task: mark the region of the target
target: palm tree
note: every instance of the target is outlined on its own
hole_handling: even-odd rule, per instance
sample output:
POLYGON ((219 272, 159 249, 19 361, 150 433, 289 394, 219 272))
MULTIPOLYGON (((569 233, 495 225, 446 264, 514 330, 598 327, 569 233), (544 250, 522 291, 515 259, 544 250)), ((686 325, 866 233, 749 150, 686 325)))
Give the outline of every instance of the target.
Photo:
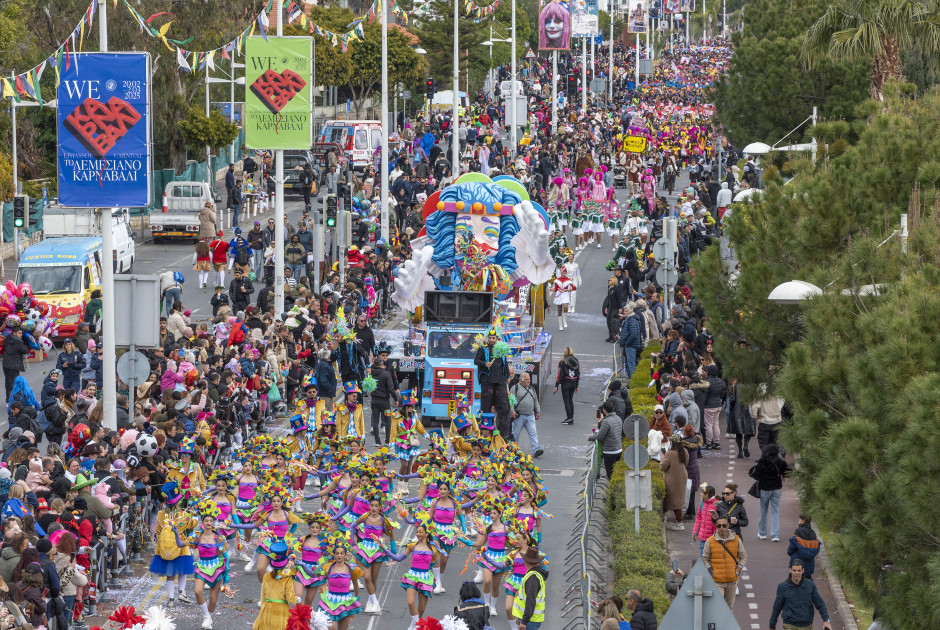
POLYGON ((803 41, 801 57, 805 66, 810 70, 824 55, 840 62, 871 58, 870 94, 873 99, 882 100, 882 88, 888 80, 903 79, 901 52, 910 48, 916 37, 934 54, 940 53, 940 11, 937 0, 918 1, 914 0, 843 0, 830 6, 827 10, 808 30, 803 41))

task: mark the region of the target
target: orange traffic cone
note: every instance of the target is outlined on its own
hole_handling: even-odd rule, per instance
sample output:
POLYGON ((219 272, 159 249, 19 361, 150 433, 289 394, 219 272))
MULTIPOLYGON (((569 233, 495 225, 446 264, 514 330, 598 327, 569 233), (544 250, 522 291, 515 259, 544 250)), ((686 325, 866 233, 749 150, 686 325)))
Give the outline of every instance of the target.
POLYGON ((168 204, 167 197, 166 193, 163 194, 162 203, 162 213, 168 213, 168 204))

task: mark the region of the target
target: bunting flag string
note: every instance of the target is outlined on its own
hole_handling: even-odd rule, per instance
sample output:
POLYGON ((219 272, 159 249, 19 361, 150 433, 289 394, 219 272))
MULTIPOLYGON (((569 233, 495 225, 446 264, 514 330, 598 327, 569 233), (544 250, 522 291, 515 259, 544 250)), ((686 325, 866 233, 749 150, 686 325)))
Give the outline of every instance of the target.
POLYGON ((479 20, 487 16, 493 15, 498 8, 502 0, 494 0, 489 6, 482 7, 473 0, 467 0, 466 5, 466 15, 479 20))
POLYGON ((81 51, 83 44, 85 30, 92 31, 93 21, 98 8, 98 0, 91 0, 81 19, 66 39, 57 47, 56 52, 30 70, 18 74, 14 73, 8 78, 4 77, 0 78, 3 98, 13 98, 16 102, 20 102, 22 98, 30 98, 42 104, 43 100, 40 87, 40 80, 47 65, 55 67, 57 88, 59 83, 61 70, 64 64, 68 67, 70 63, 68 56, 69 52, 81 51), (76 49, 75 42, 77 37, 79 44, 76 49))

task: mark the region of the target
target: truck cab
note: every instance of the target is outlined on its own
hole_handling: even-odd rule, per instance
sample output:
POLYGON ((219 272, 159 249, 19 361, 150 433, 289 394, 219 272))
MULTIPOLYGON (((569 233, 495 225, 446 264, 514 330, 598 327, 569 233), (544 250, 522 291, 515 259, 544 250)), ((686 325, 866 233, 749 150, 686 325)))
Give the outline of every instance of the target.
POLYGON ((202 208, 208 202, 217 208, 216 203, 221 202, 221 197, 213 194, 206 182, 186 181, 177 181, 168 183, 165 189, 167 208, 166 212, 154 212, 150 215, 151 231, 155 243, 165 239, 174 239, 198 240, 200 225, 199 215, 202 208))
POLYGON ((421 404, 422 418, 433 418, 448 422, 455 408, 455 398, 458 393, 464 393, 470 402, 474 414, 480 413, 481 391, 477 367, 474 363, 476 353, 475 340, 485 336, 493 318, 493 294, 484 292, 442 291, 428 291, 425 295, 425 303, 423 309, 426 330, 421 404))

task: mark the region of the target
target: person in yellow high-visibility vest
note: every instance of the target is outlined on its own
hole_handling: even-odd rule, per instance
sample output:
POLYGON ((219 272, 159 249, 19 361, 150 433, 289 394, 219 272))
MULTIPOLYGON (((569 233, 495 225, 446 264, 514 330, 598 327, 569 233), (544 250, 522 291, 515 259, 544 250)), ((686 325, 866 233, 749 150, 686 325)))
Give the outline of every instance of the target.
POLYGON ((542 567, 544 555, 540 554, 537 548, 530 546, 522 557, 527 571, 520 583, 513 602, 512 613, 519 630, 538 630, 545 618, 546 580, 549 572, 542 567))

